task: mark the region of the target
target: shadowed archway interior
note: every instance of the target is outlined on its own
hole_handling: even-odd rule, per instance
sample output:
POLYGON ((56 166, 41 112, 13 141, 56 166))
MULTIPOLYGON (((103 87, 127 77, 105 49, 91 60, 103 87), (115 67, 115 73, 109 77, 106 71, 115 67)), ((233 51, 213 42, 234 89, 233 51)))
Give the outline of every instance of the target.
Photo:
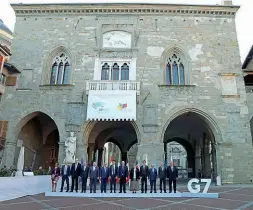
MULTIPOLYGON (((54 120, 44 113, 40 112, 35 112, 30 114, 25 117, 19 122, 20 128, 18 135, 18 139, 23 145, 25 149, 24 160, 24 168, 31 168, 36 171, 41 165, 44 169, 48 169, 50 165, 52 167, 54 163, 58 161, 59 139, 59 134, 58 129, 54 120)), ((15 158, 14 163, 17 164, 20 148, 21 147, 17 147, 15 153, 15 158)))
POLYGON ((129 155, 133 158, 128 159, 128 153, 131 153, 131 147, 137 143, 137 137, 135 129, 130 121, 109 121, 111 122, 104 121, 97 121, 90 132, 88 139, 88 160, 90 164, 93 161, 97 161, 100 167, 106 159, 102 156, 109 152, 115 151, 115 145, 119 149, 117 154, 112 153, 111 156, 118 162, 124 160, 130 162, 134 162, 136 159, 136 155, 129 155), (106 152, 105 150, 105 143, 112 143, 110 149, 108 147, 106 152))
MULTIPOLYGON (((170 142, 174 141, 178 143, 184 147, 187 152, 188 177, 190 178, 199 176, 199 172, 201 172, 201 176, 207 178, 215 178, 217 173, 217 169, 215 145, 215 141, 214 136, 208 124, 206 119, 202 116, 194 112, 188 112, 181 115, 172 120, 168 126, 164 134, 164 144, 166 145, 170 142)), ((168 152, 165 145, 165 157, 168 162, 168 152)))

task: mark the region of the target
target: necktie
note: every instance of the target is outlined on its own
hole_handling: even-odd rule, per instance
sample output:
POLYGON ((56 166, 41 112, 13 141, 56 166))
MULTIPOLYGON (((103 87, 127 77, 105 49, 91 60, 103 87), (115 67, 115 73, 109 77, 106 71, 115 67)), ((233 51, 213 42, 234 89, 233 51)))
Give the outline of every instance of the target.
POLYGON ((104 169, 106 174, 106 167, 104 169))
POLYGON ((113 176, 115 172, 115 170, 114 165, 113 167, 113 176))

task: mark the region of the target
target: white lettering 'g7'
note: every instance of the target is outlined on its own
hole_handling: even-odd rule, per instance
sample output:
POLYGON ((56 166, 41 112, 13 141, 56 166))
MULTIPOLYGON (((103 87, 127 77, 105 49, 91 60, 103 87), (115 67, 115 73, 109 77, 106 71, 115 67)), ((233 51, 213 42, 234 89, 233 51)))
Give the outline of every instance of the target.
MULTIPOLYGON (((189 191, 190 192, 194 194, 196 194, 200 192, 200 184, 197 184, 199 183, 199 179, 193 178, 195 179, 191 179, 188 183, 187 187, 189 191), (195 184, 195 190, 192 186, 193 183, 197 183, 195 184)), ((203 193, 207 193, 211 183, 211 179, 201 179, 200 182, 204 182, 206 183, 204 188, 203 193)))

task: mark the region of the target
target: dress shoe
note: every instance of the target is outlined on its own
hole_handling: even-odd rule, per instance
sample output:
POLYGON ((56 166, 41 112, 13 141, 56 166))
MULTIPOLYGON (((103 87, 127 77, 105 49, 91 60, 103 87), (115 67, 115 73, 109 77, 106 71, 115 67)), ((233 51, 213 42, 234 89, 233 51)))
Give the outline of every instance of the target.
POLYGON ((59 191, 62 192, 63 192, 63 190, 59 191))
POLYGON ((152 193, 152 191, 149 192, 152 193))
POLYGON ((176 191, 173 192, 176 193, 176 191))
POLYGON ((156 191, 153 193, 158 193, 156 191))
POLYGON ((69 190, 65 191, 68 192, 69 192, 69 190))

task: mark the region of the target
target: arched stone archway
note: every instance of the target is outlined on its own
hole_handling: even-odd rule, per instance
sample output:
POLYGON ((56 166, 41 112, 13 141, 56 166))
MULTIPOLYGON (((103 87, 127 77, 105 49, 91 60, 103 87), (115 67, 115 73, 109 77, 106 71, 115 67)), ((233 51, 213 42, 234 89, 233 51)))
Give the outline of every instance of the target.
MULTIPOLYGON (((194 149, 191 144, 186 140, 181 138, 173 137, 175 138, 165 139, 164 140, 165 147, 168 143, 175 142, 182 146, 186 150, 187 154, 187 168, 188 177, 195 177, 195 153, 194 149), (192 168, 194 170, 190 171, 188 170, 188 168, 192 168)), ((165 161, 167 162, 171 161, 169 160, 165 161)), ((166 151, 167 153, 169 152, 167 151, 166 151)), ((166 148, 167 150, 167 147, 166 148)))
POLYGON ((190 153, 188 161, 188 175, 191 177, 196 177, 198 170, 202 170, 202 176, 208 178, 215 178, 217 174, 218 167, 217 167, 216 136, 218 136, 218 129, 215 125, 215 122, 206 114, 199 110, 193 109, 189 109, 180 110, 171 115, 171 118, 165 123, 165 127, 163 129, 163 140, 165 143, 169 139, 176 139, 178 143, 179 143, 188 149, 188 157, 190 153), (186 145, 185 141, 179 140, 180 139, 186 140, 188 142, 186 145), (193 148, 191 152, 189 148, 193 148), (209 119, 205 117, 208 116, 209 119), (200 148, 200 150, 197 149, 200 148))
POLYGON ((96 161, 96 155, 98 155, 98 160, 99 166, 101 163, 101 159, 105 143, 112 142, 120 148, 121 152, 121 159, 127 161, 127 154, 128 150, 133 144, 134 141, 135 145, 138 141, 136 140, 141 137, 137 126, 135 122, 125 121, 99 121, 97 122, 91 122, 86 124, 86 128, 84 130, 84 139, 87 143, 88 147, 88 162, 91 163, 95 159, 96 161))
POLYGON ((15 151, 14 164, 15 166, 17 163, 20 149, 23 144, 25 150, 25 154, 24 161, 25 159, 24 168, 31 168, 36 171, 41 165, 46 171, 50 165, 52 167, 57 160, 58 162, 59 138, 60 140, 58 128, 55 122, 51 117, 46 114, 42 112, 37 111, 29 114, 22 118, 18 123, 16 127, 16 131, 17 139, 18 143, 15 151))

